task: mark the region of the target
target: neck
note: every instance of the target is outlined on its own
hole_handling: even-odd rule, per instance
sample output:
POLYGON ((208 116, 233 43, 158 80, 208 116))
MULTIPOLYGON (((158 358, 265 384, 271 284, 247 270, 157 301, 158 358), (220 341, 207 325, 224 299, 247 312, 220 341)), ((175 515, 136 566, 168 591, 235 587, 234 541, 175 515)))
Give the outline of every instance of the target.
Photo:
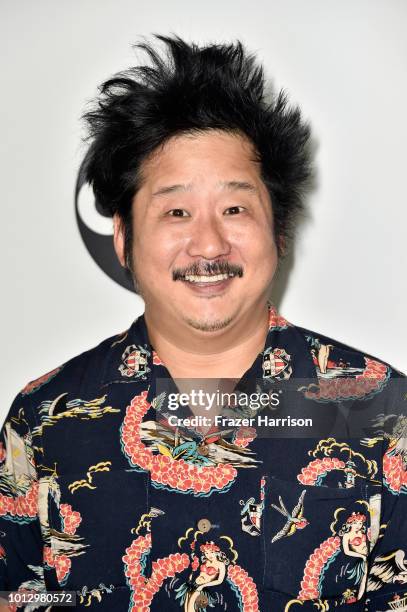
POLYGON ((154 311, 146 307, 144 315, 150 342, 170 373, 173 378, 240 378, 251 365, 259 353, 263 350, 268 330, 268 304, 263 302, 224 329, 213 332, 205 332, 193 329, 185 324, 167 321, 167 324, 162 324, 163 318, 154 316, 154 311))

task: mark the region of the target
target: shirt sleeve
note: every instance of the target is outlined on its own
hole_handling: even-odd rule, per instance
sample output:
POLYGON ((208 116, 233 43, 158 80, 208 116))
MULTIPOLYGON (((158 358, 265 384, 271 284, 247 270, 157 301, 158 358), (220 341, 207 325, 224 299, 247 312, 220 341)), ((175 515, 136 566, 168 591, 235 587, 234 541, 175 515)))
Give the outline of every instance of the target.
POLYGON ((30 417, 31 408, 28 403, 28 397, 19 393, 14 400, 3 424, 0 435, 0 591, 31 590, 37 592, 45 592, 43 556, 43 543, 39 518, 38 503, 39 482, 34 458, 35 454, 32 435, 33 421, 30 417))
POLYGON ((385 611, 394 609, 407 610, 407 420, 407 378, 401 374, 399 377, 390 379, 392 400, 388 412, 384 415, 382 469, 382 488, 379 536, 371 554, 366 592, 366 610, 370 612, 385 611))

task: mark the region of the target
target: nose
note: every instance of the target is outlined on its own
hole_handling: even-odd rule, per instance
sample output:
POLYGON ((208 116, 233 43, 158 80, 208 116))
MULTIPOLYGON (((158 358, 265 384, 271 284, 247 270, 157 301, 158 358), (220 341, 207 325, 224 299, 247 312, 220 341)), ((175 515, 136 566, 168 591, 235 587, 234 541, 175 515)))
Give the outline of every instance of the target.
POLYGON ((212 259, 229 255, 231 249, 231 245, 227 237, 225 229, 217 219, 209 217, 197 219, 191 231, 190 239, 188 243, 187 252, 191 257, 200 257, 208 259, 212 259))

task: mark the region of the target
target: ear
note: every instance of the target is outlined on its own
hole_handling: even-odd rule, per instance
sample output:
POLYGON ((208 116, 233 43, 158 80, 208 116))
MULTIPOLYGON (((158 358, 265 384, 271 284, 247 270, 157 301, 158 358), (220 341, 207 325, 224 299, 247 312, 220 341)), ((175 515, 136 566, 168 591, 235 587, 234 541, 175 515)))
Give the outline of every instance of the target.
POLYGON ((117 212, 113 216, 113 225, 114 235, 113 233, 114 248, 117 256, 122 267, 126 267, 125 256, 125 251, 124 247, 125 243, 125 237, 124 226, 123 222, 117 212))
POLYGON ((283 235, 279 235, 277 239, 278 241, 278 245, 282 258, 286 254, 287 244, 285 237, 283 235))

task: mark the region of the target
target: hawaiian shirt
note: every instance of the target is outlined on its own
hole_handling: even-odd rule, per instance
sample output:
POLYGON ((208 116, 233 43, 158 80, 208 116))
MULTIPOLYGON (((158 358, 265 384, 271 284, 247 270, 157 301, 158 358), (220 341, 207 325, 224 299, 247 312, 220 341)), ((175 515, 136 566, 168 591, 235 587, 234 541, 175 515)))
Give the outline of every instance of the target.
MULTIPOLYGON (((188 404, 179 412, 168 409, 171 389, 178 388, 150 342, 143 314, 124 332, 113 336, 28 384, 17 395, 2 426, 0 448, 0 591, 76 592, 76 607, 105 611, 171 611, 188 612, 218 610, 249 612, 328 610, 370 611, 407 610, 407 513, 406 378, 389 364, 323 335, 289 323, 269 304, 269 328, 265 345, 236 387, 241 391, 265 388, 274 399, 287 393, 289 416, 278 435, 261 435, 247 415, 252 406, 229 405, 229 419, 206 430, 180 425, 163 416, 193 414, 188 404), (294 425, 311 413, 322 419, 321 429, 311 435, 294 425)), ((272 420, 280 407, 270 405, 249 414, 272 420)), ((24 609, 57 610, 59 605, 27 604, 24 609)))

